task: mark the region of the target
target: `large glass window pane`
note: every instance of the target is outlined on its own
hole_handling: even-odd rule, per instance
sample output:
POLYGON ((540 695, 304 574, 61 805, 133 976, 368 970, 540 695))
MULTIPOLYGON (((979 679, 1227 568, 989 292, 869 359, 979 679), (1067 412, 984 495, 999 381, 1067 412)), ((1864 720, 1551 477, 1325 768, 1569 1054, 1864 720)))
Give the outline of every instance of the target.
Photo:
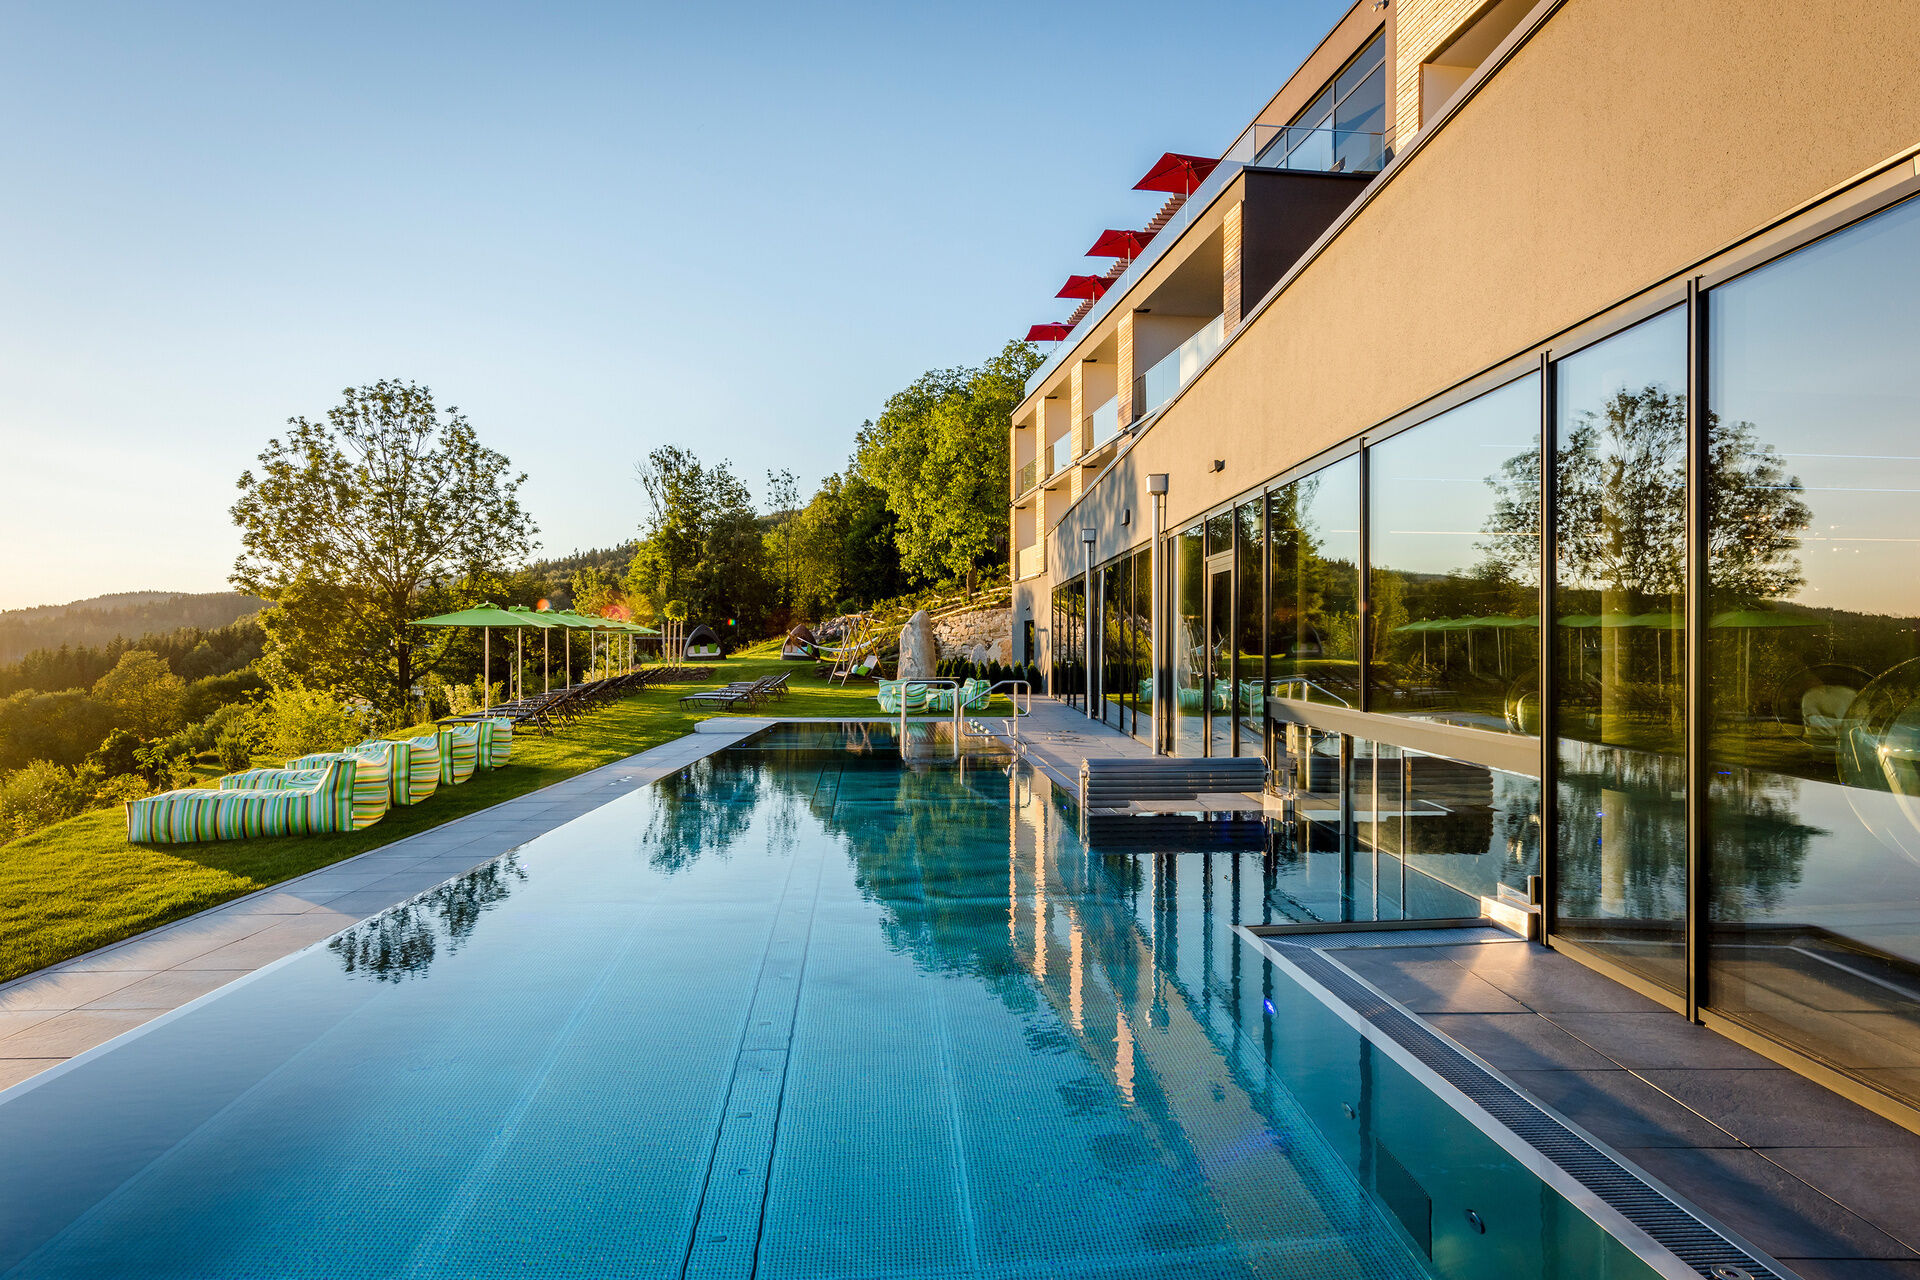
POLYGON ((1233 630, 1234 665, 1237 673, 1234 698, 1238 719, 1234 755, 1253 755, 1261 752, 1261 728, 1264 718, 1264 689, 1262 560, 1264 543, 1262 533, 1262 497, 1242 504, 1235 512, 1236 532, 1236 615, 1233 630))
POLYGON ((1920 205, 1909 202, 1710 293, 1711 490, 1709 499, 1711 836, 1709 1000, 1714 1007, 1889 1092, 1920 1102, 1920 521, 1920 311, 1920 205))
POLYGON ((1359 531, 1358 459, 1349 457, 1268 495, 1273 588, 1268 604, 1269 669, 1275 692, 1283 697, 1357 705, 1359 694, 1357 650, 1359 531))
POLYGON ((1143 550, 1131 558, 1133 609, 1130 632, 1132 651, 1134 714, 1131 731, 1137 738, 1149 735, 1153 710, 1152 623, 1152 556, 1150 550, 1143 550))
POLYGON ((1686 885, 1684 798, 1684 578, 1686 465, 1686 318, 1676 309, 1565 359, 1555 366, 1558 557, 1554 602, 1559 781, 1558 930, 1604 951, 1610 959, 1676 991, 1683 988, 1686 885))
POLYGON ((1204 754, 1206 675, 1206 588, 1204 527, 1197 525, 1173 538, 1175 578, 1169 657, 1172 669, 1171 697, 1174 719, 1171 749, 1173 755, 1198 757, 1204 754))
POLYGON ((1532 373, 1386 441, 1370 451, 1371 665, 1370 711, 1416 716, 1495 731, 1532 733, 1539 727, 1526 718, 1538 703, 1539 376, 1532 373))

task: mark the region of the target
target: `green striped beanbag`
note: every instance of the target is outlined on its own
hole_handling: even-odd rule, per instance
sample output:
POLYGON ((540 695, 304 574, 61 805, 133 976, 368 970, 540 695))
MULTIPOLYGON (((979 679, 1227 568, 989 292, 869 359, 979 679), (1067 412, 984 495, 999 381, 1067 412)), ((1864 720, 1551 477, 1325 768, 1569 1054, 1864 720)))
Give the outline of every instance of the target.
POLYGON ((905 681, 878 681, 877 696, 882 710, 889 714, 897 714, 901 711, 903 691, 907 713, 916 714, 927 711, 933 690, 923 684, 905 688, 905 681))
POLYGON ((392 748, 398 745, 376 740, 348 748, 344 753, 319 753, 290 761, 287 768, 295 770, 321 768, 335 760, 348 760, 355 764, 354 799, 354 829, 363 829, 383 817, 391 804, 392 766, 392 748))
POLYGON ((986 680, 977 678, 970 678, 963 683, 960 692, 962 710, 976 710, 984 708, 989 702, 988 690, 990 686, 986 680))
POLYGON ((477 722, 444 726, 440 731, 441 761, 440 785, 456 785, 469 780, 477 769, 481 729, 477 722))
POLYGON ((505 718, 496 717, 482 720, 477 723, 481 731, 478 759, 478 768, 495 769, 507 764, 511 754, 513 727, 511 721, 505 718))
POLYGON ((250 771, 275 777, 257 779, 273 786, 226 786, 208 789, 182 789, 127 803, 128 840, 146 843, 179 843, 346 831, 354 821, 353 789, 355 764, 341 759, 316 770, 250 771))
POLYGON ((402 741, 401 745, 406 749, 404 754, 396 757, 399 762, 395 772, 394 803, 404 805, 419 803, 432 796, 439 786, 441 774, 441 736, 438 732, 402 741))

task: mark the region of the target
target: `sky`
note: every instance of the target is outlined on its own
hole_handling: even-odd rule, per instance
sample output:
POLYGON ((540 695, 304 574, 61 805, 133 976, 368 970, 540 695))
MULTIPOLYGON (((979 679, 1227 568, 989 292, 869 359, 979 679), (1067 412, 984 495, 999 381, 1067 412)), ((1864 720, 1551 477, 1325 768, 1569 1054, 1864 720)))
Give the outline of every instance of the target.
POLYGON ((549 555, 633 537, 644 505, 632 465, 662 443, 727 460, 758 493, 770 468, 792 468, 805 491, 846 462, 857 427, 924 369, 978 363, 1035 322, 1065 318, 1071 305, 1052 296, 1102 228, 1142 226, 1159 199, 1129 188, 1163 150, 1219 153, 1346 9, 1330 0, 1270 0, 1266 4, 764 5, 23 5, 0 6, 0 460, 0 610, 130 590, 220 591, 239 545, 228 515, 236 479, 290 416, 322 417, 343 389, 390 377, 422 382, 529 476, 522 492, 549 555))

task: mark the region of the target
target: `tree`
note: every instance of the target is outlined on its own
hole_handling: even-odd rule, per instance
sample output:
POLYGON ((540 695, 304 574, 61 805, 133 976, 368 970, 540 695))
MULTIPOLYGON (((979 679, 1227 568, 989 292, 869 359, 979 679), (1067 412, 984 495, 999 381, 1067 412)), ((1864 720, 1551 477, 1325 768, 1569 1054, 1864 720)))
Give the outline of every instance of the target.
POLYGON ((93 699, 109 710, 116 724, 145 740, 160 738, 180 727, 187 686, 179 676, 173 674, 157 655, 144 650, 129 650, 121 656, 116 666, 97 681, 92 690, 93 699))
POLYGON ((794 606, 797 586, 795 556, 795 528, 800 512, 799 492, 795 473, 789 469, 768 470, 768 515, 774 527, 768 539, 768 554, 779 566, 780 603, 790 609, 794 606))
POLYGON ((966 575, 979 568, 1005 565, 1007 532, 1006 503, 1010 480, 1007 442, 1010 414, 1025 395, 1025 380, 1041 362, 1035 348, 1015 340, 979 369, 960 368, 930 371, 891 398, 878 419, 863 426, 857 438, 856 466, 883 493, 898 522, 894 535, 906 572, 926 581, 966 575))
POLYGON ((649 500, 649 517, 628 573, 626 591, 629 599, 645 599, 657 617, 668 600, 685 599, 696 618, 710 622, 731 617, 749 634, 757 633, 769 619, 775 588, 768 571, 765 537, 748 491, 725 462, 704 465, 694 454, 675 445, 655 449, 635 470, 649 500))
POLYGON ((343 392, 343 402, 317 423, 300 416, 259 455, 259 470, 242 473, 232 517, 241 530, 243 549, 230 580, 274 605, 262 619, 268 633, 267 675, 278 684, 333 688, 359 695, 387 712, 404 710, 416 673, 416 637, 408 625, 423 592, 433 585, 476 580, 497 567, 519 564, 531 548, 535 526, 517 499, 525 475, 514 475, 506 457, 481 445, 470 423, 455 407, 439 412, 428 387, 386 380, 343 392))
POLYGON ((829 475, 795 520, 796 557, 794 607, 806 615, 820 618, 837 612, 844 601, 864 604, 903 593, 908 586, 894 539, 896 521, 881 490, 851 469, 844 475, 829 475))

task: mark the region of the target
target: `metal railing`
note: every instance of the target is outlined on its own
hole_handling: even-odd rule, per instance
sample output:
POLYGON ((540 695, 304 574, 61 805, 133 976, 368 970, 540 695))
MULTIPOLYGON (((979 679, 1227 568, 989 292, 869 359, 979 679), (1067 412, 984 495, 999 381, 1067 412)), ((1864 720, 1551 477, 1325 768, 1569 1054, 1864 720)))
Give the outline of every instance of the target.
MULTIPOLYGON (((1030 715, 1032 694, 1030 682, 1023 680, 1004 680, 989 687, 985 694, 989 701, 1000 690, 1006 690, 1013 710, 1011 715, 1005 718, 1011 743, 1017 757, 1020 749, 1019 722, 1020 717, 1030 715)), ((993 737, 992 731, 984 730, 977 733, 969 731, 967 737, 993 737)))
POLYGON ((1299 685, 1305 688, 1317 691, 1329 699, 1344 707, 1351 707, 1352 703, 1331 690, 1303 676, 1289 676, 1272 679, 1272 685, 1276 690, 1285 685, 1299 685))

